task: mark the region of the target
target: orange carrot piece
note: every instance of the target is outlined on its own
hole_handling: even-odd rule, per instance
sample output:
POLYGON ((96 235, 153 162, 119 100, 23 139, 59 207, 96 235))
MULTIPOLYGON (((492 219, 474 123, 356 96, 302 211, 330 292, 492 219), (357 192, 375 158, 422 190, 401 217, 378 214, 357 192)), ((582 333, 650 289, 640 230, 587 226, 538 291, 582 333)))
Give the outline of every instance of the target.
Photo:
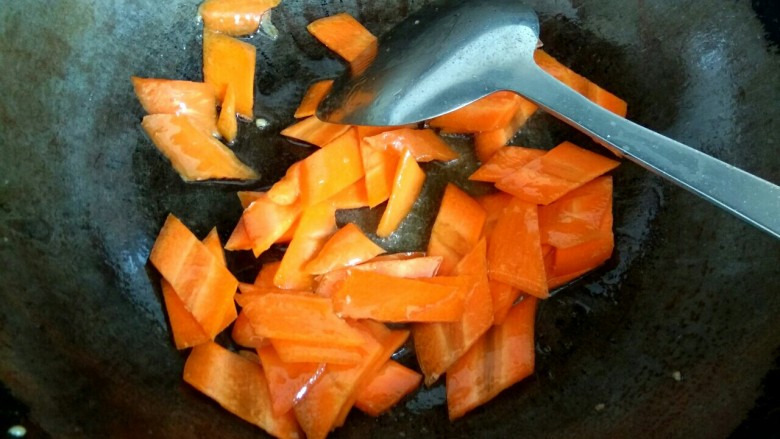
POLYGON ((518 170, 532 161, 541 157, 547 152, 543 150, 514 146, 507 146, 499 148, 490 159, 479 167, 469 178, 469 180, 495 183, 504 177, 518 170))
POLYGON ((464 310, 463 286, 459 283, 441 284, 412 279, 398 278, 361 270, 348 269, 348 275, 340 287, 332 295, 334 309, 341 315, 352 318, 369 318, 379 321, 394 322, 456 321, 462 317, 464 310))
POLYGON ((396 170, 398 166, 399 156, 393 151, 385 151, 377 150, 361 143, 361 157, 363 162, 365 177, 365 182, 368 206, 372 208, 388 200, 392 190, 396 170))
POLYGON ((492 300, 493 310, 493 318, 495 326, 503 323, 509 311, 514 303, 522 294, 520 290, 510 285, 498 281, 490 280, 489 283, 492 300))
POLYGON ((272 346, 266 346, 257 350, 265 377, 268 383, 272 404, 272 409, 275 416, 281 416, 291 411, 299 393, 315 383, 325 369, 325 365, 316 363, 292 363, 283 361, 272 346))
POLYGON ((362 360, 363 352, 359 347, 353 347, 335 346, 329 343, 318 343, 277 339, 271 339, 271 343, 283 361, 289 363, 305 363, 352 364, 357 364, 362 360))
POLYGON ((235 106, 236 104, 235 92, 232 84, 227 84, 226 91, 222 104, 217 124, 218 130, 223 139, 228 143, 232 143, 236 138, 238 129, 235 106))
POLYGON ((508 204, 499 217, 491 234, 488 250, 488 269, 490 279, 505 283, 540 298, 546 298, 548 294, 544 264, 539 233, 538 216, 537 206, 515 198, 508 204))
MULTIPOLYGON (((225 254, 216 227, 214 227, 202 241, 204 245, 214 256, 220 264, 227 266, 225 254)), ((231 324, 237 317, 237 311, 235 306, 229 306, 226 312, 221 326, 218 332, 221 332, 231 324)))
POLYGON ((232 298, 236 290, 238 282, 227 269, 175 216, 169 215, 151 251, 150 260, 166 281, 170 283, 186 308, 203 328, 207 336, 211 339, 220 331, 229 307, 234 306, 232 298))
POLYGON ((457 274, 472 275, 475 280, 464 299, 464 314, 460 320, 452 323, 421 323, 413 325, 412 332, 418 361, 425 377, 425 382, 429 387, 492 326, 494 315, 489 281, 487 276, 486 243, 484 237, 470 252, 461 259, 456 268, 457 274))
POLYGON ((365 179, 361 178, 332 197, 328 200, 336 210, 349 209, 355 209, 368 206, 369 205, 365 179))
POLYGON ((301 162, 299 161, 290 166, 287 170, 285 175, 270 188, 267 193, 269 198, 275 203, 281 205, 290 205, 294 203, 299 199, 300 193, 300 176, 301 162))
POLYGON ((253 119, 255 62, 257 52, 254 46, 226 35, 204 29, 203 38, 203 70, 204 82, 211 84, 215 89, 218 100, 223 102, 228 84, 232 85, 235 95, 235 112, 246 119, 253 119))
MULTIPOLYGON (((435 276, 441 264, 442 257, 438 256, 432 256, 426 257, 422 256, 405 259, 382 259, 381 256, 364 263, 353 266, 351 269, 367 271, 390 276, 414 279, 423 278, 429 278, 435 276)), ((320 277, 316 290, 316 294, 323 297, 332 297, 334 291, 338 289, 348 275, 346 268, 329 272, 320 277)))
POLYGON ((243 250, 252 250, 252 241, 247 234, 244 224, 243 218, 239 218, 239 220, 225 245, 225 249, 232 251, 243 250))
POLYGON ((352 62, 359 61, 362 54, 367 51, 376 50, 377 38, 372 34, 361 24, 350 15, 346 13, 342 13, 319 19, 314 21, 307 26, 308 31, 317 39, 327 47, 348 62, 352 62))
POLYGON ((407 150, 403 154, 400 160, 396 171, 390 196, 386 207, 381 218, 376 232, 379 237, 388 237, 395 231, 403 220, 411 210, 421 191, 426 176, 413 157, 407 150))
POLYGON ((474 136, 475 151, 477 155, 478 160, 483 163, 487 162, 497 150, 506 145, 518 131, 537 110, 538 106, 527 99, 521 98, 520 105, 511 121, 506 125, 494 130, 477 133, 474 136))
POLYGON ((543 244, 549 244, 557 248, 565 248, 572 247, 609 234, 612 230, 602 231, 601 225, 602 220, 612 208, 612 178, 604 175, 570 192, 565 196, 550 204, 539 208, 539 219, 541 240, 543 244))
POLYGON ((530 162, 523 167, 499 180, 496 184, 497 188, 530 203, 546 205, 556 200, 578 187, 618 166, 618 162, 581 148, 569 142, 563 142, 541 157, 530 162))
POLYGON ((216 95, 213 87, 208 83, 152 78, 143 78, 132 76, 131 79, 135 93, 145 111, 149 114, 172 114, 188 116, 194 121, 193 125, 204 128, 213 136, 218 135, 216 105, 216 95))
POLYGON ((440 274, 448 275, 463 256, 470 252, 478 242, 482 231, 486 216, 486 212, 474 199, 451 183, 446 187, 436 219, 433 226, 427 250, 428 255, 443 257, 440 274))
POLYGON ((614 237, 611 230, 611 223, 607 229, 602 223, 602 229, 603 235, 597 238, 575 246, 557 249, 555 251, 555 261, 551 276, 552 278, 557 279, 555 283, 561 282, 561 278, 567 278, 567 281, 573 279, 570 275, 574 273, 578 276, 597 267, 610 258, 614 247, 614 237))
POLYGON ((408 337, 408 331, 390 331, 381 324, 367 321, 356 324, 364 338, 362 348, 365 354, 361 363, 354 365, 329 365, 325 372, 315 384, 309 388, 302 398, 294 407, 295 414, 308 439, 324 439, 333 428, 341 425, 354 404, 357 391, 365 385, 375 372, 408 337))
POLYGON ((252 327, 250 320, 244 312, 240 312, 233 325, 233 328, 231 334, 232 339, 238 344, 245 347, 258 348, 265 344, 265 339, 257 334, 252 327))
POLYGON ((281 0, 205 0, 200 6, 198 12, 203 21, 204 28, 233 36, 241 36, 251 34, 257 31, 263 15, 272 8, 278 6, 281 0))
POLYGON ((266 195, 257 198, 244 212, 242 216, 243 226, 252 244, 253 253, 257 256, 269 249, 274 242, 284 235, 301 214, 301 207, 299 203, 286 206, 276 204, 266 195))
POLYGON ((276 339, 318 343, 329 343, 335 346, 359 346, 362 342, 362 338, 356 330, 334 313, 331 301, 326 298, 321 298, 314 295, 306 296, 294 294, 287 294, 271 293, 254 298, 242 311, 248 317, 255 332, 258 336, 276 339))
POLYGON ((358 264, 369 260, 385 251, 366 236, 359 227, 352 223, 348 223, 329 238, 315 258, 306 265, 305 270, 312 274, 323 274, 333 270, 358 264))
POLYGON ((251 191, 238 191, 237 194, 243 210, 245 209, 254 201, 265 196, 265 192, 251 191))
POLYGON ((322 80, 316 82, 310 86, 302 99, 301 103, 293 116, 298 119, 315 115, 316 110, 321 102, 330 91, 334 81, 332 80, 322 80))
POLYGON ((306 207, 324 201, 340 192, 363 177, 364 173, 359 147, 355 131, 351 129, 346 132, 303 160, 300 165, 300 176, 301 200, 306 207))
POLYGON ((273 414, 271 395, 261 366, 211 342, 194 347, 184 366, 184 380, 198 390, 213 399, 230 412, 251 423, 258 426, 270 434, 282 438, 291 438, 300 437, 301 433, 294 416, 290 413, 277 416, 273 414))
POLYGON ((176 348, 180 350, 192 347, 209 341, 210 339, 200 324, 187 309, 184 304, 174 290, 170 283, 163 279, 161 282, 161 287, 167 314, 176 348))
POLYGON ((483 229, 483 236, 488 237, 488 246, 489 244, 489 239, 496 222, 506 206, 507 206, 513 197, 511 195, 501 192, 496 192, 496 193, 485 195, 477 198, 478 203, 482 206, 486 213, 485 223, 483 229))
POLYGON ((439 128, 447 132, 458 133, 472 133, 495 130, 507 126, 515 115, 521 104, 521 97, 515 93, 507 91, 499 91, 476 101, 450 113, 431 119, 429 125, 435 128, 439 128))
POLYGON ((277 287, 287 289, 310 290, 314 285, 314 277, 304 270, 305 265, 314 258, 331 235, 337 230, 334 207, 328 201, 306 208, 302 214, 295 232, 274 278, 274 283, 277 287))
POLYGON ((527 297, 512 308, 503 324, 492 328, 463 356, 446 372, 446 385, 448 412, 451 420, 459 418, 469 411, 489 401, 505 389, 531 375, 534 369, 534 325, 537 300, 532 297, 527 297))
POLYGON ((301 120, 281 131, 281 134, 287 137, 321 147, 329 143, 349 130, 351 126, 347 125, 333 124, 320 121, 315 115, 301 120))
POLYGON ((259 271, 255 279, 254 284, 258 286, 267 287, 274 287, 273 279, 281 263, 280 261, 275 261, 264 264, 259 271))
POLYGON ((202 129, 195 126, 192 120, 185 116, 166 114, 145 115, 142 122, 142 126, 157 148, 170 160, 173 167, 185 181, 195 181, 213 179, 230 179, 249 180, 258 178, 257 174, 251 169, 240 161, 230 149, 202 129))
POLYGON ((367 414, 376 417, 387 411, 395 405, 402 399, 419 387, 422 377, 419 373, 404 366, 390 359, 373 375, 367 385, 358 391, 355 407, 367 414))
POLYGON ((449 147, 433 130, 427 129, 416 129, 402 128, 396 130, 386 131, 376 135, 363 138, 366 143, 375 149, 388 151, 393 150, 400 153, 408 149, 418 162, 427 162, 436 160, 446 162, 458 158, 458 154, 449 147))

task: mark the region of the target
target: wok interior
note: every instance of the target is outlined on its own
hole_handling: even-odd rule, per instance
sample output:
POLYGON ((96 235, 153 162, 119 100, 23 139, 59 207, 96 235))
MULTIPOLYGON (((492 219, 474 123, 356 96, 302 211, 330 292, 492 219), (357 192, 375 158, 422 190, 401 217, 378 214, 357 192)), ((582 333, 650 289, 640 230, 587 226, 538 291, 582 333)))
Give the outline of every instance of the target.
MULTIPOLYGON (((200 236, 217 224, 224 240, 241 212, 233 184, 184 184, 137 127, 143 111, 132 95, 129 75, 200 79, 200 41, 193 3, 142 1, 95 5, 81 0, 70 0, 53 6, 10 3, 0 15, 2 82, 8 92, 0 106, 4 129, 1 133, 5 180, 0 188, 0 253, 4 262, 0 319, 0 379, 29 410, 29 420, 52 436, 204 436, 257 437, 257 429, 237 419, 180 381, 184 353, 177 353, 171 342, 154 273, 145 260, 167 212, 174 212, 200 236)), ((780 342, 772 321, 780 308, 778 289, 780 244, 689 194, 626 162, 615 173, 616 254, 606 265, 558 292, 539 309, 536 374, 457 423, 448 423, 442 384, 419 392, 388 414, 374 420, 355 412, 335 437, 451 437, 543 435, 553 437, 623 437, 640 432, 663 436, 723 436, 734 430, 753 407, 780 342)), ((586 2, 575 7, 566 2, 529 2, 541 15, 545 49, 578 72, 629 101, 629 118, 774 182, 780 181, 780 163, 773 140, 780 117, 780 57, 764 38, 764 31, 749 3, 614 1, 586 2)), ((281 37, 273 42, 258 35, 257 115, 272 122, 265 131, 243 123, 235 152, 264 176, 258 187, 269 185, 282 176, 286 167, 311 151, 278 137, 310 81, 338 73, 343 66, 305 32, 312 19, 347 10, 378 35, 426 2, 400 0, 387 2, 285 2, 273 15, 281 37)), ((462 181, 469 166, 432 166, 424 198, 397 240, 387 243, 397 250, 424 247, 427 222, 445 180, 462 181)), ((548 149, 564 139, 596 149, 589 139, 546 115, 538 114, 513 143, 548 149)), ((240 278, 250 279, 258 264, 247 254, 233 254, 230 262, 240 278)), ((344 212, 339 219, 370 221, 370 215, 344 212)))

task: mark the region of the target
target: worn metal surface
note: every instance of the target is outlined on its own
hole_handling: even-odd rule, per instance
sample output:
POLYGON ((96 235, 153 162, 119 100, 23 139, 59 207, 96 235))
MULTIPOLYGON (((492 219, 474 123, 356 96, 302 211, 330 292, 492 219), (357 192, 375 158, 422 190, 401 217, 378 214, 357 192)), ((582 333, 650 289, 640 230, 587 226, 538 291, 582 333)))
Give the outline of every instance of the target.
MULTIPOLYGON (((143 112, 132 94, 129 75, 198 79, 200 62, 199 26, 195 19, 196 2, 66 0, 54 3, 4 2, 0 14, 0 210, 0 380, 26 409, 31 432, 61 437, 257 437, 257 429, 229 415, 180 381, 184 355, 175 352, 146 257, 167 212, 175 212, 201 236, 216 223, 225 238, 241 211, 232 185, 182 183, 137 126, 143 112)), ((447 422, 441 386, 420 392, 377 421, 355 413, 336 437, 630 437, 722 437, 731 433, 747 416, 762 391, 761 383, 780 347, 776 318, 780 310, 780 243, 627 162, 616 171, 616 255, 607 265, 558 293, 539 308, 537 374, 457 423, 447 422)), ((538 1, 529 2, 542 15, 542 38, 548 52, 630 102, 629 118, 772 181, 779 182, 780 58, 749 1, 538 1)), ((243 124, 236 152, 264 175, 261 185, 272 182, 308 149, 290 144, 275 135, 286 124, 306 85, 315 78, 338 72, 341 66, 305 32, 305 23, 328 14, 347 10, 378 34, 424 3, 399 0, 380 2, 348 0, 320 2, 285 1, 274 16, 281 35, 275 43, 260 36, 250 40, 259 47, 256 115, 272 121, 266 132, 243 124)), ((516 142, 546 148, 565 138, 593 147, 587 139, 548 116, 538 114, 516 142)), ((425 242, 424 212, 435 207, 442 178, 428 184, 425 197, 395 248, 417 247, 425 242)), ((253 260, 245 255, 233 255, 231 262, 240 276, 252 276, 253 260)), ((462 179, 463 166, 429 168, 434 175, 462 179)))

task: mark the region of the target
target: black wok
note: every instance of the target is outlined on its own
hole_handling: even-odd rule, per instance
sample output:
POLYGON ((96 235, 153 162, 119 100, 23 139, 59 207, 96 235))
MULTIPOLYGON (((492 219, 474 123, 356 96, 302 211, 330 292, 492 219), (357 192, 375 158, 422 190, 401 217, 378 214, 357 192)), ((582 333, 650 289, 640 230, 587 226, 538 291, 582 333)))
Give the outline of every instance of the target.
MULTIPOLYGON (((34 437, 258 437, 258 429, 227 413, 180 381, 184 355, 174 350, 147 255, 166 214, 173 211, 202 236, 216 223, 225 239, 241 211, 232 185, 183 183, 138 128, 143 112, 133 95, 129 75, 200 79, 200 46, 195 2, 145 0, 105 2, 69 0, 56 2, 3 2, 0 12, 0 293, 0 380, 3 384, 0 429, 21 422, 34 437)), ((374 420, 355 412, 335 437, 709 437, 777 435, 780 427, 777 355, 780 344, 780 242, 627 162, 615 172, 616 254, 605 266, 558 292, 539 308, 536 374, 458 422, 448 422, 441 386, 419 392, 388 414, 374 420)), ((778 14, 769 1, 537 1, 530 2, 542 16, 542 38, 549 53, 629 101, 629 118, 776 183, 780 181, 780 67, 778 14)), ((422 5, 425 1, 284 1, 273 17, 281 35, 275 43, 258 35, 257 115, 272 122, 266 132, 246 123, 235 151, 264 175, 259 188, 280 178, 286 166, 307 153, 307 147, 290 144, 279 137, 307 83, 343 67, 304 30, 310 20, 341 11, 349 12, 379 34, 422 5)), ((516 141, 534 147, 550 147, 565 138, 593 148, 587 139, 547 116, 538 114, 516 141)), ((462 173, 436 166, 417 214, 433 209, 444 177, 459 179, 462 173)), ((427 224, 419 214, 396 248, 423 246, 427 224)), ((233 254, 230 262, 240 278, 251 278, 256 262, 246 254, 233 254)))

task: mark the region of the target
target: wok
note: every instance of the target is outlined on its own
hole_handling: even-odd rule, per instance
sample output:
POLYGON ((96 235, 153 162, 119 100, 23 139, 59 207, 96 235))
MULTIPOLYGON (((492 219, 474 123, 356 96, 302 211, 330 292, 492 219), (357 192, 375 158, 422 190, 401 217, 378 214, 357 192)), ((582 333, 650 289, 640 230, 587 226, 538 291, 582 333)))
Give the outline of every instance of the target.
MULTIPOLYGON (((185 354, 174 350, 156 284, 157 276, 145 260, 167 212, 177 213, 201 237, 216 223, 224 240, 241 212, 233 184, 184 184, 152 146, 137 124, 144 113, 132 94, 129 75, 199 79, 200 54, 196 2, 146 0, 103 2, 71 0, 56 2, 4 2, 0 11, 0 145, 0 364, 2 429, 21 422, 33 437, 258 437, 258 429, 227 413, 180 381, 185 354)), ((355 412, 334 437, 717 437, 777 434, 780 288, 780 242, 627 162, 615 173, 616 254, 606 265, 559 291, 538 309, 536 374, 454 424, 447 420, 441 385, 418 392, 388 414, 374 420, 355 412)), ((629 118, 771 181, 780 182, 780 67, 778 14, 770 2, 701 0, 694 2, 623 0, 588 1, 529 1, 541 15, 544 46, 552 55, 629 102, 629 118)), ((235 151, 264 175, 256 188, 270 184, 309 150, 278 137, 308 82, 340 71, 342 65, 306 33, 305 25, 313 19, 341 11, 351 12, 374 33, 382 33, 426 1, 285 1, 273 16, 280 35, 275 43, 259 35, 256 115, 272 122, 265 132, 245 123, 235 151)), ((394 249, 425 245, 425 212, 435 208, 444 178, 463 179, 462 170, 433 165, 431 182, 394 249)), ((590 141, 549 116, 537 115, 514 143, 547 148, 566 138, 595 149, 590 141)), ((229 261, 240 278, 251 279, 257 263, 240 252, 229 261)))

